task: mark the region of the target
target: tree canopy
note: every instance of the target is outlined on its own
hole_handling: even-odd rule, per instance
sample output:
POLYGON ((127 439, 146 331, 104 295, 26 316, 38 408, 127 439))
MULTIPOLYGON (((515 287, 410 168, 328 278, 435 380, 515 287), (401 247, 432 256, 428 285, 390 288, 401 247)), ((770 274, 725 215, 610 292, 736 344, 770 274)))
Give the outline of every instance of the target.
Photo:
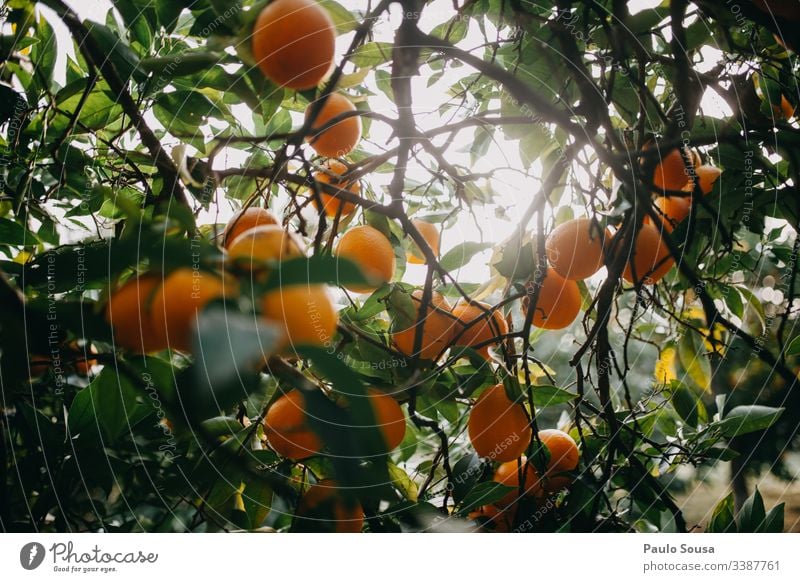
POLYGON ((743 476, 766 470, 790 478, 783 454, 798 447, 798 252, 800 145, 796 47, 800 46, 800 8, 789 2, 466 0, 112 0, 92 14, 65 0, 4 0, 0 41, 0 430, 0 523, 5 531, 199 531, 275 529, 297 531, 687 531, 692 528, 675 497, 688 478, 678 470, 731 464, 735 490, 702 526, 708 531, 781 531, 784 506, 769 509, 741 485, 743 476))

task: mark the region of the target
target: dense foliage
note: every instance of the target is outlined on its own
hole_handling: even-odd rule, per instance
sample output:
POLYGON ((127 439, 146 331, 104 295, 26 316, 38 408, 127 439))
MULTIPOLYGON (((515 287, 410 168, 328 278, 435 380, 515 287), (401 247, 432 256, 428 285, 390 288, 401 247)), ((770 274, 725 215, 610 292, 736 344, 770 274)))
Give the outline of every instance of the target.
MULTIPOLYGON (((781 456, 797 446, 800 400, 796 379, 800 346, 797 330, 800 127, 795 116, 800 18, 794 3, 669 1, 637 11, 621 0, 318 1, 336 26, 336 65, 320 83, 297 89, 271 81, 252 32, 265 3, 251 0, 113 0, 109 13, 82 20, 65 0, 4 0, 0 44, 0 407, 0 523, 5 531, 191 531, 340 528, 363 517, 365 530, 684 531, 690 528, 673 497, 685 477, 676 469, 732 462, 737 475, 768 469, 787 478, 781 456), (577 217, 603 238, 594 270, 554 290, 548 234, 577 217), (109 316, 108 301, 138 274, 177 285, 156 293, 167 343, 141 351, 139 302, 109 316), (233 209, 266 207, 292 235, 264 255, 230 247, 223 232, 233 209), (310 136, 360 117, 362 141, 335 153, 344 165, 334 172, 310 136), (469 423, 478 398, 500 385, 499 433, 484 453, 469 423), (274 404, 293 391, 301 392, 307 426, 279 429, 264 422, 274 404), (555 471, 556 449, 543 438, 555 427, 571 435, 581 457, 555 471), (314 300, 289 294, 323 285, 335 293, 338 315, 308 311, 314 300), (401 403, 408 426, 394 434, 376 404, 379 393, 401 403), (320 447, 309 456, 288 453, 275 443, 293 430, 320 447), (319 122, 330 94, 344 94, 356 107, 319 122), (416 324, 438 317, 461 332, 431 339, 416 324), (201 302, 172 275, 192 272, 191 283, 216 281, 201 302), (659 256, 642 264, 638 244, 652 230, 659 256), (504 452, 521 438, 525 457, 500 466, 504 452), (333 252, 350 231, 363 237, 352 253, 333 252), (122 341, 115 319, 125 318, 134 343, 122 341), (715 174, 709 185, 693 178, 700 166, 715 174), (474 280, 475 265, 489 262, 488 278, 474 280), (670 164, 688 172, 671 186, 670 164), (440 256, 429 226, 446 241, 440 256), (328 520, 303 519, 321 506, 328 520), (478 324, 462 325, 469 306, 478 324), (192 323, 185 336, 173 317, 192 323), (308 335, 319 324, 333 333, 308 335)), ((727 497, 706 526, 711 531, 773 531, 782 528, 782 506, 767 513, 757 492, 747 503, 727 497)))

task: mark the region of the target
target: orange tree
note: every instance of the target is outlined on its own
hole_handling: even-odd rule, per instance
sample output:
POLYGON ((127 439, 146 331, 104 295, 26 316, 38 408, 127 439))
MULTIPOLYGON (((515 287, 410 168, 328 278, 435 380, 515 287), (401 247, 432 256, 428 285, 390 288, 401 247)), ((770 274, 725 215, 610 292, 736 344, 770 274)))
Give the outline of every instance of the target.
POLYGON ((782 528, 782 505, 767 512, 757 491, 747 502, 741 476, 766 467, 778 473, 798 429, 797 353, 798 130, 795 47, 800 46, 800 16, 787 3, 674 1, 637 11, 622 1, 386 0, 339 3, 333 0, 113 0, 106 14, 86 14, 66 0, 4 0, 0 41, 0 254, 0 368, 0 523, 4 531, 203 531, 270 528, 295 530, 684 531, 691 528, 675 499, 676 469, 731 461, 739 485, 703 526, 712 531, 770 531, 782 528), (482 239, 481 208, 498 217, 503 241, 482 239), (461 267, 488 261, 489 279, 477 280, 461 267))

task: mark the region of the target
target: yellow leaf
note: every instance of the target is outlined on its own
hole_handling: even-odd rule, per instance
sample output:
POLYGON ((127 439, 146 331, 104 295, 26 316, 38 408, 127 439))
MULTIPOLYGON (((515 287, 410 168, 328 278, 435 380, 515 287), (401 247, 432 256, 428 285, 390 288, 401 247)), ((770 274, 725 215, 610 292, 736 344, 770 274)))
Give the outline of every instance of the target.
POLYGON ((675 367, 676 353, 675 348, 670 346, 662 350, 659 358, 656 362, 654 370, 654 375, 655 379, 658 384, 667 384, 671 381, 677 379, 675 367))

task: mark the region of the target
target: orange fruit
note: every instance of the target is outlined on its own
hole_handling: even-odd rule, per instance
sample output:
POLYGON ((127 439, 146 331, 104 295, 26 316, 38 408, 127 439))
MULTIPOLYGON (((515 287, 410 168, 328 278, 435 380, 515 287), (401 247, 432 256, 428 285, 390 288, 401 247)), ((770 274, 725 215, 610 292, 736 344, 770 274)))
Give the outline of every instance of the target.
MULTIPOLYGON (((582 301, 580 291, 577 284, 574 280, 565 279, 552 267, 548 267, 538 294, 534 313, 531 320, 533 325, 540 328, 553 330, 565 328, 573 322, 580 312, 582 301)), ((526 286, 526 295, 523 299, 523 310, 527 312, 534 293, 534 282, 528 282, 526 286)))
MULTIPOLYGON (((339 176, 345 173, 348 169, 346 165, 336 160, 328 160, 324 166, 324 171, 316 172, 313 176, 316 181, 325 184, 329 184, 335 187, 343 190, 347 190, 356 195, 360 195, 360 186, 357 181, 351 182, 345 182, 337 180, 334 176, 339 176)), ((340 213, 343 218, 353 213, 356 208, 354 203, 339 199, 336 194, 330 194, 320 191, 320 196, 325 214, 332 217, 340 213)))
MULTIPOLYGON (((679 191, 688 183, 693 172, 693 167, 687 168, 684 162, 680 149, 675 148, 667 152, 659 152, 662 156, 656 166, 652 177, 652 181, 656 188, 663 191, 679 191)), ((692 163, 698 162, 693 152, 686 150, 685 151, 692 163)), ((655 146, 651 143, 645 146, 645 150, 655 146)))
POLYGON ((153 324, 151 314, 151 304, 161 283, 160 278, 154 275, 142 275, 127 281, 115 291, 111 293, 105 312, 105 319, 111 325, 113 332, 113 343, 115 347, 127 349, 139 353, 147 353, 161 350, 167 347, 167 342, 162 329, 153 324))
MULTIPOLYGON (((412 222, 435 255, 438 257, 440 248, 440 236, 439 229, 433 224, 423 220, 415 219, 412 222)), ((426 262, 423 253, 412 239, 411 243, 412 249, 407 254, 407 261, 412 264, 423 264, 426 262)))
POLYGON ((364 225, 355 227, 347 231, 341 238, 337 246, 335 253, 338 257, 348 259, 357 265, 367 279, 372 281, 373 285, 344 285, 350 290, 356 292, 370 292, 392 279, 396 265, 394 250, 390 241, 379 231, 372 226, 364 225))
POLYGON ((453 332, 453 341, 455 345, 476 347, 477 351, 485 358, 489 360, 489 341, 509 333, 508 325, 499 310, 492 310, 488 304, 476 301, 467 302, 461 299, 452 310, 453 315, 457 320, 457 325, 453 332))
POLYGON ((325 287, 321 285, 293 285, 279 288, 265 293, 262 299, 262 313, 265 320, 276 325, 282 333, 279 352, 301 345, 312 346, 329 346, 335 334, 339 316, 325 287))
POLYGON ((419 289, 413 292, 411 297, 415 307, 414 316, 414 321, 410 327, 392 334, 392 339, 398 351, 409 357, 413 357, 414 344, 417 327, 422 326, 422 333, 419 357, 426 360, 434 360, 447 349, 453 336, 456 323, 455 318, 450 315, 451 308, 444 296, 434 291, 427 309, 427 314, 421 321, 417 322, 422 301, 423 291, 419 289))
POLYGON ((573 480, 571 476, 564 474, 576 469, 579 463, 579 451, 576 443, 570 435, 557 429, 545 429, 538 432, 538 436, 543 445, 549 450, 550 456, 542 482, 544 490, 550 493, 555 493, 567 487, 573 480))
POLYGON ((634 283, 634 272, 638 282, 645 284, 653 284, 659 281, 671 268, 674 263, 673 259, 659 229, 651 224, 643 224, 635 239, 635 245, 631 245, 623 240, 617 252, 625 253, 626 263, 622 276, 628 282, 634 283))
POLYGON ((387 453, 398 447, 404 438, 406 430, 406 420, 400 404, 391 396, 372 388, 369 392, 370 403, 373 409, 376 424, 379 428, 383 436, 387 453))
POLYGON ((151 318, 152 326, 158 336, 166 338, 167 347, 176 350, 190 352, 192 332, 199 312, 212 300, 223 297, 230 291, 219 276, 205 271, 194 270, 189 268, 180 268, 169 275, 154 295, 151 307, 151 318))
POLYGON ((42 377, 51 367, 53 364, 51 357, 38 354, 30 354, 29 359, 29 379, 31 382, 42 377))
POLYGON ((468 436, 478 456, 501 462, 514 460, 522 455, 530 442, 531 434, 528 417, 522 404, 512 402, 508 397, 502 383, 485 390, 479 397, 470 411, 468 422, 468 436))
POLYGON ((227 224, 223 233, 222 242, 223 246, 227 248, 239 235, 250 229, 261 226, 272 225, 279 225, 278 219, 270 212, 264 208, 256 207, 249 207, 238 212, 233 216, 227 224))
POLYGON ((304 90, 316 87, 332 67, 334 59, 336 28, 327 11, 314 0, 273 0, 260 13, 253 28, 251 50, 255 61, 265 76, 278 85, 291 89, 304 90))
MULTIPOLYGON (((677 225, 689 216, 691 208, 691 197, 665 196, 660 196, 655 199, 654 204, 658 215, 659 221, 667 232, 672 232, 677 225)), ((649 216, 645 216, 644 222, 647 224, 654 224, 649 216)), ((683 189, 691 192, 691 183, 683 189)))
POLYGON ((305 407, 305 399, 302 393, 297 390, 291 390, 276 400, 269 408, 264 420, 265 434, 270 445, 279 455, 292 460, 301 460, 316 454, 321 450, 322 444, 318 437, 309 427, 305 407))
POLYGON ((719 168, 709 165, 701 165, 696 168, 697 181, 698 179, 701 191, 705 195, 706 195, 712 192, 715 183, 719 178, 722 172, 719 168))
POLYGON ((776 118, 779 120, 786 121, 790 120, 794 117, 795 111, 795 107, 788 100, 783 94, 779 105, 771 105, 776 118))
POLYGON ((266 225, 248 229, 229 244, 227 255, 229 260, 235 261, 237 265, 250 270, 264 269, 267 262, 278 261, 299 257, 303 255, 302 243, 290 233, 278 225, 266 225))
POLYGON ((528 463, 525 456, 521 456, 518 460, 513 460, 500 464, 495 472, 493 479, 494 481, 516 489, 510 492, 499 501, 499 505, 504 506, 508 506, 512 504, 520 498, 520 475, 524 474, 524 483, 522 486, 524 496, 533 497, 540 497, 542 494, 542 486, 537 472, 532 463, 528 463))
MULTIPOLYGON (((331 93, 326 99, 311 128, 312 134, 306 138, 312 147, 319 155, 330 158, 343 157, 355 148, 361 137, 362 129, 361 118, 357 115, 353 115, 341 120, 318 134, 316 133, 336 118, 343 114, 358 111, 352 102, 346 97, 338 93, 331 93)), ((305 112, 306 119, 310 116, 314 103, 308 105, 305 112)))
POLYGON ((558 274, 567 279, 584 279, 594 274, 602 267, 604 260, 604 246, 609 234, 588 218, 578 218, 566 222, 558 226, 551 232, 546 241, 546 247, 548 262, 558 274))
POLYGON ((357 500, 353 498, 348 499, 333 480, 325 479, 311 486, 303 495, 298 506, 297 516, 301 518, 303 523, 301 530, 324 531, 330 531, 338 533, 360 533, 363 527, 364 517, 363 511, 357 500))

